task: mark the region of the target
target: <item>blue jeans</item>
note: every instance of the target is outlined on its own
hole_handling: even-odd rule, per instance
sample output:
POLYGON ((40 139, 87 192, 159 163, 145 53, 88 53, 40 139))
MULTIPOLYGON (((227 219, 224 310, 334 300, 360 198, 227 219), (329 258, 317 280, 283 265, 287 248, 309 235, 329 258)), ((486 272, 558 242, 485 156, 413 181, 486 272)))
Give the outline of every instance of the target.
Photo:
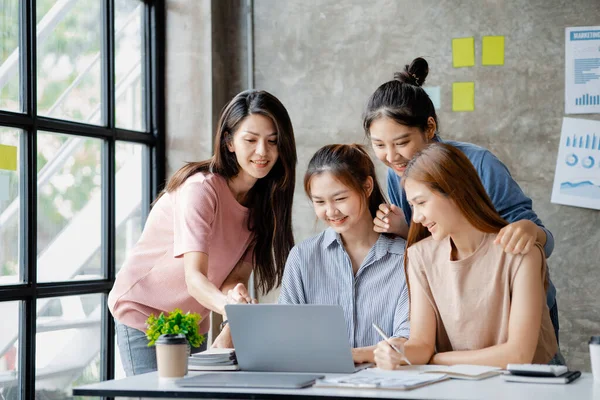
MULTIPOLYGON (((116 327, 117 343, 119 350, 122 364, 127 377, 155 371, 157 370, 156 353, 154 346, 148 347, 149 342, 146 336, 145 332, 129 327, 115 320, 116 327)), ((206 341, 198 348, 191 348, 191 352, 195 353, 206 349, 206 341)))

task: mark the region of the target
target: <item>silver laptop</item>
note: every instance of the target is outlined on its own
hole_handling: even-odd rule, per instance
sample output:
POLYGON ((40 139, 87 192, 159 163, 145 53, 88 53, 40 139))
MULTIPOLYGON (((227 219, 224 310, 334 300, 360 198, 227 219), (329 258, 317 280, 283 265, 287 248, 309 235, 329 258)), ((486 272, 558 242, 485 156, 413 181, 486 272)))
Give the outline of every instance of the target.
POLYGON ((245 304, 225 306, 238 363, 242 371, 324 373, 351 373, 373 365, 369 364, 354 365, 350 348, 342 308, 334 305, 286 305, 270 304, 260 305, 245 304))

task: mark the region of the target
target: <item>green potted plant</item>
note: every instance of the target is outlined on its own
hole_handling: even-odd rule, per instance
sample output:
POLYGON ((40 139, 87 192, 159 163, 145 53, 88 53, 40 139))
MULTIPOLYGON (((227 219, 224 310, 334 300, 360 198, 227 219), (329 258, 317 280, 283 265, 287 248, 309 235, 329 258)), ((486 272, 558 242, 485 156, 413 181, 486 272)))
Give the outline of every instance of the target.
POLYGON ((149 341, 148 346, 153 346, 158 338, 164 334, 184 334, 190 346, 197 347, 204 343, 205 339, 204 335, 199 334, 199 323, 202 317, 198 314, 188 312, 184 314, 181 309, 176 309, 166 315, 162 311, 158 317, 151 314, 146 321, 147 327, 146 336, 149 341))

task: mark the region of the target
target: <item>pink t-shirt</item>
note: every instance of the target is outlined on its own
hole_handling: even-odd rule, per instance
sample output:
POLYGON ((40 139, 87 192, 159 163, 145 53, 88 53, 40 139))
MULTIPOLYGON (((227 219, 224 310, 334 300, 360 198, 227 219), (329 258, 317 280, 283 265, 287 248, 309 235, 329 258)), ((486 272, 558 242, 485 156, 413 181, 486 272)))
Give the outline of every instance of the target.
POLYGON ((117 277, 108 299, 108 305, 111 312, 118 321, 128 326, 143 331, 147 330, 145 322, 151 313, 156 315, 179 308, 184 312, 189 311, 199 313, 202 317, 200 328, 201 333, 207 332, 209 327, 209 310, 197 302, 188 292, 185 280, 183 255, 188 252, 203 252, 209 255, 207 278, 218 288, 243 256, 245 261, 252 262, 252 252, 248 248, 253 236, 247 227, 248 209, 237 202, 223 177, 208 173, 198 173, 188 178, 175 192, 164 194, 152 208, 140 239, 131 251, 117 277))

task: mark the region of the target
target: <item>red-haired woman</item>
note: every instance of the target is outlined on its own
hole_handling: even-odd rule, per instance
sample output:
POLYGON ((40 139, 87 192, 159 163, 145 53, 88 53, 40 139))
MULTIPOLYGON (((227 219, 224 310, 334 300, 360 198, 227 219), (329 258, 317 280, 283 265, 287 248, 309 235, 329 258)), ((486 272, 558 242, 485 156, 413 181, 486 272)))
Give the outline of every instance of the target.
MULTIPOLYGON (((405 262, 410 296, 410 339, 403 345, 407 356, 414 364, 476 364, 503 367, 510 363, 558 363, 556 339, 546 303, 547 278, 544 251, 539 243, 527 254, 512 254, 493 244, 497 234, 507 223, 496 211, 472 164, 463 152, 448 144, 432 143, 414 157, 407 165, 403 178, 404 189, 413 212, 407 243, 408 248, 405 262)), ((402 363, 401 357, 385 342, 381 342, 374 353, 377 364, 380 368, 393 369, 402 363)))

